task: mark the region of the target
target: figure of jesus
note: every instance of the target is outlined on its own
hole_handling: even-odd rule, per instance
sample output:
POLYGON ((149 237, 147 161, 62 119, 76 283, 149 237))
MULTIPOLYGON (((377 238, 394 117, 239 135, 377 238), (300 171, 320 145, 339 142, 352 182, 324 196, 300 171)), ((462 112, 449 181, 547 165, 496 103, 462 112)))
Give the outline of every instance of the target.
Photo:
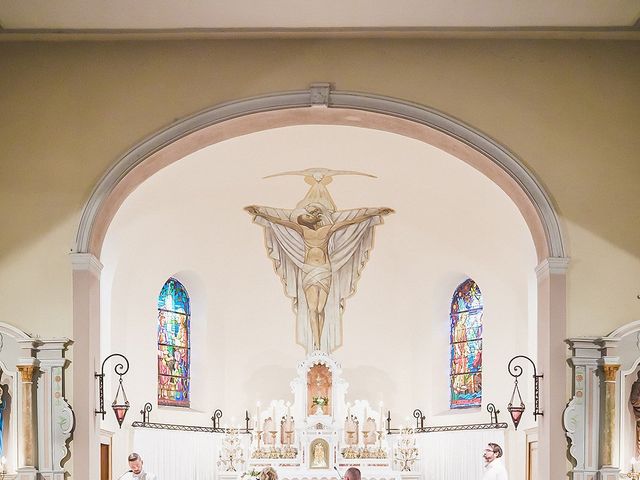
POLYGON ((323 221, 326 216, 321 205, 310 204, 305 208, 306 212, 301 214, 293 221, 280 218, 267 213, 257 206, 249 206, 244 209, 252 215, 261 217, 271 222, 291 229, 300 235, 304 243, 304 257, 302 286, 306 299, 309 321, 313 337, 313 349, 318 351, 321 347, 321 338, 325 320, 325 307, 331 286, 332 270, 328 247, 331 239, 334 234, 347 226, 357 224, 373 217, 387 215, 394 212, 391 208, 375 208, 347 220, 340 221, 326 225, 323 221))
POLYGON ((279 173, 265 178, 287 175, 301 175, 310 187, 304 198, 297 203, 295 209, 286 209, 254 205, 244 208, 252 215, 255 222, 264 228, 267 253, 283 283, 286 296, 291 298, 296 316, 296 341, 309 351, 320 350, 330 353, 342 344, 342 315, 345 305, 345 300, 355 293, 358 280, 373 247, 374 228, 383 223, 382 217, 394 212, 389 208, 361 208, 346 210, 338 210, 327 188, 336 175, 347 175, 374 176, 360 172, 331 170, 326 168, 311 168, 305 170, 279 173))

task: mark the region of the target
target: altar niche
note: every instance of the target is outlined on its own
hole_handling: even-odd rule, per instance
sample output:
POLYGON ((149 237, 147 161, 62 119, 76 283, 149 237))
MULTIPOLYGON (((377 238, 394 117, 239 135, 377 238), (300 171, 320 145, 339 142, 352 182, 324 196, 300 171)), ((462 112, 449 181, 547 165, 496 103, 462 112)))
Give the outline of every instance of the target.
POLYGON ((309 369, 307 376, 307 415, 331 415, 333 402, 331 392, 332 388, 332 376, 331 372, 327 366, 323 364, 316 364, 309 369))
POLYGON ((309 469, 326 469, 330 468, 329 461, 330 458, 329 453, 329 445, 327 441, 318 437, 310 443, 308 455, 309 461, 309 469))

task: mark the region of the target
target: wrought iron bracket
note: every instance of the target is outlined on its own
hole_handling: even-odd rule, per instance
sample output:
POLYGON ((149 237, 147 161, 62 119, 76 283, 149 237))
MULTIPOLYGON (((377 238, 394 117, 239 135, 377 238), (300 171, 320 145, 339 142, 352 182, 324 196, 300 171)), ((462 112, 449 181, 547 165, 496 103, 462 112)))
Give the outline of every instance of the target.
POLYGON ((94 411, 95 415, 101 414, 103 420, 106 413, 104 406, 104 376, 105 378, 104 368, 107 361, 113 357, 121 357, 125 363, 117 363, 114 367, 114 371, 120 378, 128 372, 129 368, 129 360, 123 355, 118 353, 114 353, 105 358, 102 363, 100 373, 95 372, 94 376, 98 379, 99 385, 99 410, 94 411))
POLYGON ((496 409, 495 405, 492 403, 488 403, 487 407, 486 408, 490 415, 490 422, 491 424, 495 424, 499 423, 498 420, 498 415, 500 412, 500 410, 496 409))
POLYGON ((145 403, 142 410, 140 410, 140 414, 142 415, 142 423, 149 423, 149 419, 150 413, 152 410, 152 405, 150 402, 146 402, 148 403, 145 403))
POLYGON ((523 374, 523 368, 519 365, 513 363, 520 359, 528 360, 531 364, 533 369, 534 389, 534 420, 537 420, 537 416, 543 416, 543 412, 539 410, 539 383, 541 378, 543 378, 543 374, 537 374, 536 366, 532 359, 524 355, 518 355, 511 359, 508 364, 508 371, 511 376, 514 377, 516 386, 517 387, 518 378, 523 374))
POLYGON ((416 429, 424 429, 424 422, 426 418, 425 416, 420 409, 415 409, 413 413, 413 416, 416 420, 416 429))

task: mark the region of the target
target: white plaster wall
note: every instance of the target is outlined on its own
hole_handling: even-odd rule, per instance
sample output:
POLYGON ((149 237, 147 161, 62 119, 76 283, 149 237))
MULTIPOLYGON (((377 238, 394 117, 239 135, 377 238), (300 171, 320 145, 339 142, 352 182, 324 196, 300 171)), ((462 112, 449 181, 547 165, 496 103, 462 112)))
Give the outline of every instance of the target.
MULTIPOLYGON (((304 195, 308 187, 298 175, 263 180, 264 175, 316 166, 368 172, 379 178, 337 177, 329 188, 338 207, 389 206, 397 211, 376 229, 376 244, 358 285, 358 292, 347 302, 343 320, 344 346, 334 353, 350 386, 347 400, 368 399, 375 405, 381 400, 391 409, 395 424, 404 423, 415 407, 424 410, 429 424, 487 422, 486 404, 493 401, 502 412, 501 420, 507 421, 506 407, 513 386, 505 368, 510 357, 523 353, 532 355, 535 307, 530 305, 534 290, 535 250, 526 226, 515 206, 500 189, 465 163, 428 145, 398 135, 350 127, 322 126, 297 126, 239 137, 204 149, 157 173, 128 197, 110 227, 103 249, 103 332, 112 332, 102 356, 119 350, 132 360, 125 384, 132 407, 128 424, 147 400, 153 403, 152 421, 208 425, 214 408, 222 408, 227 422, 244 417, 245 408, 252 412, 258 399, 263 405, 273 398, 292 400, 289 384, 305 351, 295 343, 294 314, 264 248, 263 231, 241 208, 253 204, 292 208, 304 195), (192 298, 192 409, 156 407, 156 298, 165 280, 173 274, 185 284, 192 298), (450 411, 448 407, 448 311, 452 291, 468 275, 477 281, 485 296, 483 373, 484 393, 482 409, 450 411)), ((523 429, 533 424, 528 415, 521 424, 523 429)), ((125 433, 116 435, 114 443, 128 439, 125 433)))

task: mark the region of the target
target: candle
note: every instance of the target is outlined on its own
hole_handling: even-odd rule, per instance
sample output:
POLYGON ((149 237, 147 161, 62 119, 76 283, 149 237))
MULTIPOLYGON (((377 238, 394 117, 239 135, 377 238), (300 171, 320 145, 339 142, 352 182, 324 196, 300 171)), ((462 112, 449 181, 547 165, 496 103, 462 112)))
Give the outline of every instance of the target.
POLYGON ((287 407, 286 414, 287 420, 289 419, 290 415, 290 406, 291 406, 290 402, 287 402, 287 407))
POLYGON ((255 427, 256 431, 258 430, 262 430, 260 428, 260 403, 258 400, 256 407, 255 427))
POLYGON ((275 404, 273 404, 272 407, 272 419, 274 423, 274 431, 276 428, 276 423, 275 404))
POLYGON ((384 419, 383 410, 383 403, 381 400, 379 404, 380 410, 380 419, 379 430, 383 430, 384 419))
POLYGON ((631 463, 631 473, 636 473, 636 467, 637 461, 634 456, 633 458, 632 456, 631 463))
POLYGON ((350 417, 351 415, 351 405, 348 401, 347 406, 347 417, 350 417))

